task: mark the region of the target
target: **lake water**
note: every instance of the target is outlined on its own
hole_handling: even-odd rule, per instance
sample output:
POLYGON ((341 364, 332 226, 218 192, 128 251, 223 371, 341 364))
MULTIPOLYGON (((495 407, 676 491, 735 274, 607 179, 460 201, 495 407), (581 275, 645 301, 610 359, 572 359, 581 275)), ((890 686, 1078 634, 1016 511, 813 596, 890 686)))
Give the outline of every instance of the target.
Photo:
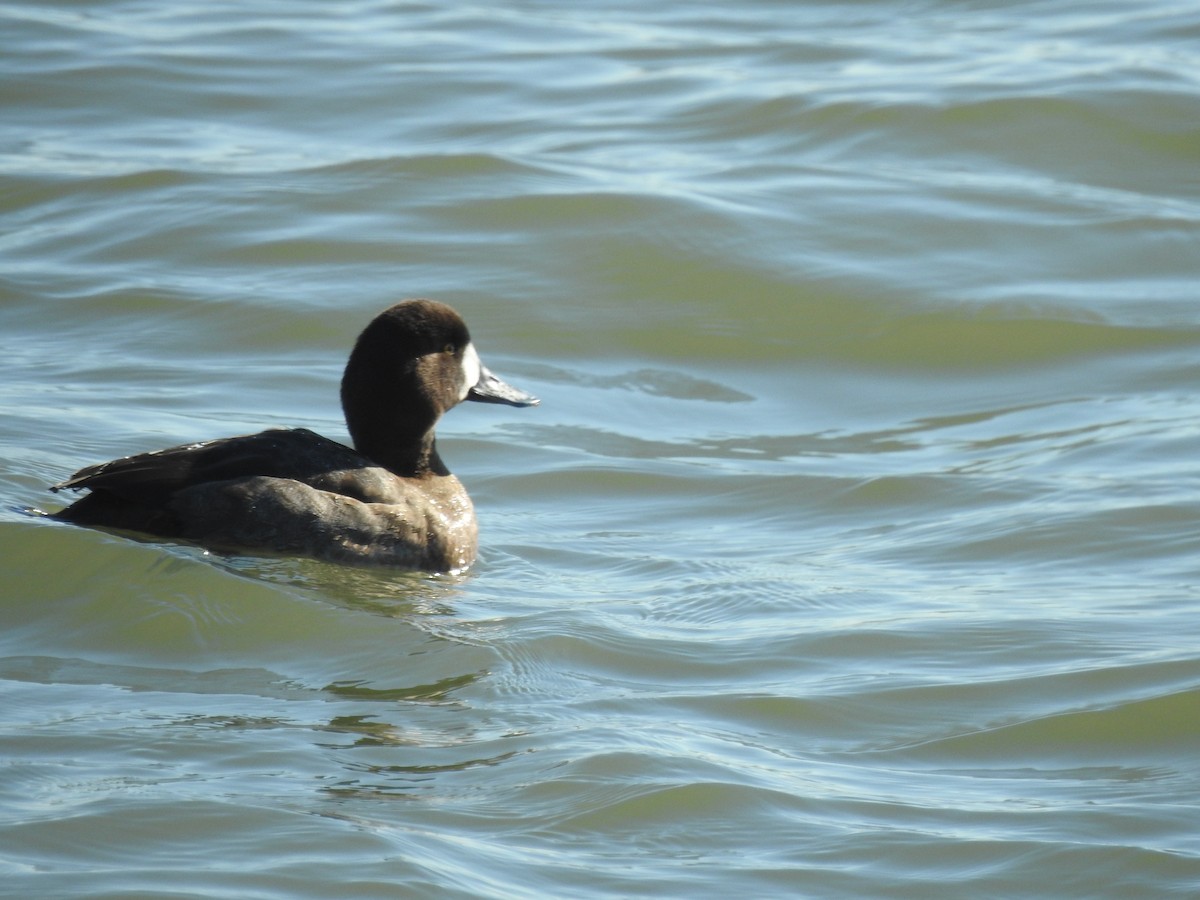
POLYGON ((640 897, 1187 897, 1200 891, 1200 5, 1159 0, 792 3, 547 3, 28 0, 0 4, 0 326, 6 355, 0 393, 0 893, 13 897, 441 898, 640 897), (45 488, 85 464, 181 442, 299 424, 345 440, 336 387, 352 339, 377 310, 404 296, 435 296, 462 311, 489 366, 544 401, 539 409, 463 406, 442 422, 441 453, 476 499, 482 557, 462 578, 351 570, 304 560, 227 557, 61 525, 27 513, 62 502, 45 488))

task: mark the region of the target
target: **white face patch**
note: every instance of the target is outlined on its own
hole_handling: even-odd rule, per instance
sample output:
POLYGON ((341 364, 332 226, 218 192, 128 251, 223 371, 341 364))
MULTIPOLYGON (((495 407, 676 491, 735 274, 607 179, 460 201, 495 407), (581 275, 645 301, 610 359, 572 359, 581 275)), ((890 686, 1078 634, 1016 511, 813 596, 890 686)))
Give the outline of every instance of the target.
POLYGON ((463 382, 460 392, 459 401, 465 400, 471 389, 479 382, 482 372, 482 365, 478 355, 472 343, 468 343, 464 349, 462 362, 463 382))

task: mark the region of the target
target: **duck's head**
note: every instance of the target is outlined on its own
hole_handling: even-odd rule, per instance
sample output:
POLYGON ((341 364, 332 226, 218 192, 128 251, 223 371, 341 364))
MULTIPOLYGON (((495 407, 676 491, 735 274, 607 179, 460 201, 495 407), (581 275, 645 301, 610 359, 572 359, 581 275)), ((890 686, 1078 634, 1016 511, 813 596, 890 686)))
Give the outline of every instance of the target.
POLYGON ((538 405, 539 399, 504 382, 484 367, 461 317, 450 306, 431 300, 411 299, 396 304, 377 315, 361 333, 350 356, 341 384, 341 397, 349 431, 359 451, 394 470, 405 469, 407 465, 394 466, 390 461, 397 453, 412 455, 406 446, 416 442, 432 444, 432 431, 441 414, 464 400, 506 404, 520 407, 538 405))

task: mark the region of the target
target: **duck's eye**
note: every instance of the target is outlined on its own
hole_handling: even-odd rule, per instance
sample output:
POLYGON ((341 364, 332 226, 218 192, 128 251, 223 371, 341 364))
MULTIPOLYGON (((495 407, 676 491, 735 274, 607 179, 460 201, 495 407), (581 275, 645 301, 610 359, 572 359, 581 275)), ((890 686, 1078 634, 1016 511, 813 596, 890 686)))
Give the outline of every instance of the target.
POLYGON ((456 352, 456 348, 457 349, 453 343, 447 343, 443 348, 443 352, 447 354, 452 355, 456 352))

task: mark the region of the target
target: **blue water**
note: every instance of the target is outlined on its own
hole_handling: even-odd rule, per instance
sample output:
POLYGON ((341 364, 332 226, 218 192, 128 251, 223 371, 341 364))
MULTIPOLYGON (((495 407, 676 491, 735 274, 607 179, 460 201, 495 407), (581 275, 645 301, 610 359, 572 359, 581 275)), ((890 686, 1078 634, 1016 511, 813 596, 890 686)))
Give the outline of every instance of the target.
POLYGON ((1200 893, 1200 654, 1197 650, 1200 318, 1200 6, 1183 3, 918 2, 678 4, 211 3, 57 2, 0 3, 0 327, 7 355, 0 390, 0 894, 15 897, 1025 897, 1188 897, 1200 893), (238 557, 60 525, 27 512, 62 502, 45 488, 87 464, 176 443, 295 424, 345 440, 336 387, 353 337, 378 310, 404 296, 433 296, 460 309, 488 366, 543 399, 540 408, 459 407, 442 422, 439 447, 480 511, 481 559, 464 577, 357 571, 305 560, 238 557))

